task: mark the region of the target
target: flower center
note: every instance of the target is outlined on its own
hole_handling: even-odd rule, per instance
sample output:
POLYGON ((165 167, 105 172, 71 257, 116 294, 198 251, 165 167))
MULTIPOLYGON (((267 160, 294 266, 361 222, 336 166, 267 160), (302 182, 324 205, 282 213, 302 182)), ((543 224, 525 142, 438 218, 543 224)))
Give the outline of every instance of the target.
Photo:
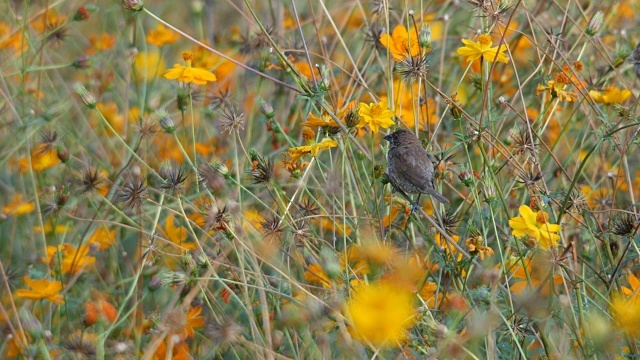
POLYGON ((539 224, 543 224, 547 223, 548 218, 548 214, 544 212, 538 210, 536 218, 536 222, 539 224))
POLYGON ((567 85, 571 83, 571 80, 562 72, 558 72, 557 74, 556 72, 555 79, 556 83, 561 84, 567 85))
POLYGON ((190 51, 184 51, 182 55, 183 59, 185 62, 187 67, 191 67, 191 62, 193 58, 193 53, 190 51))
POLYGON ((379 116, 383 113, 384 109, 378 104, 373 104, 370 109, 371 115, 375 117, 379 116))
POLYGON ((492 40, 490 35, 486 34, 480 34, 478 38, 478 43, 483 47, 487 47, 492 45, 492 40))

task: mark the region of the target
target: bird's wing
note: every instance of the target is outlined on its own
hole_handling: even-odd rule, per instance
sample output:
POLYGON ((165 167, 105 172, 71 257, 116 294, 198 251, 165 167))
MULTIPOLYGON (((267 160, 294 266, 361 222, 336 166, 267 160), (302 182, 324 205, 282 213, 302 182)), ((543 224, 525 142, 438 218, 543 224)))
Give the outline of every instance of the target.
POLYGON ((397 159, 397 163, 403 165, 394 167, 399 176, 412 184, 423 192, 427 192, 430 187, 433 187, 433 184, 427 181, 430 172, 433 173, 433 166, 425 153, 421 153, 420 156, 416 156, 408 149, 401 147, 396 147, 391 154, 391 157, 397 159))

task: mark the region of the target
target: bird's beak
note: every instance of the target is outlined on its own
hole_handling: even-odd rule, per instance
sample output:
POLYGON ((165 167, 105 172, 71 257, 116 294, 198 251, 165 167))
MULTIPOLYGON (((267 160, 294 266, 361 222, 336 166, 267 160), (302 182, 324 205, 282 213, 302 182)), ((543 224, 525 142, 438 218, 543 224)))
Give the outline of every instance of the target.
POLYGON ((383 137, 383 139, 388 141, 391 142, 392 133, 389 134, 383 137))

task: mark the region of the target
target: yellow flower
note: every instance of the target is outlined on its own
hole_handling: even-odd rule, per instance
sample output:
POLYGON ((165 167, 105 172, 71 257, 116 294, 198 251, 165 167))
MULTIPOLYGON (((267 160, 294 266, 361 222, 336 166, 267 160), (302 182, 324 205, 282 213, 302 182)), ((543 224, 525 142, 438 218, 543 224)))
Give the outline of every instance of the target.
POLYGON ((35 210, 35 204, 32 202, 27 202, 23 201, 23 198, 21 194, 16 194, 11 202, 4 207, 3 208, 3 213, 10 216, 17 216, 30 213, 35 210))
POLYGON ((296 162, 298 160, 303 156, 310 153, 314 158, 320 150, 332 148, 337 147, 338 143, 334 140, 328 138, 324 138, 321 142, 310 145, 301 146, 293 148, 289 148, 288 150, 291 154, 292 162, 296 162))
POLYGON ((159 52, 155 51, 149 52, 141 52, 135 55, 134 60, 133 66, 135 77, 138 81, 142 81, 143 79, 147 82, 154 80, 159 74, 163 73, 165 69, 165 65, 163 61, 159 52))
POLYGON ((32 300, 47 299, 57 304, 64 304, 63 296, 57 293, 63 289, 63 284, 59 281, 51 281, 44 279, 35 280, 25 276, 23 280, 31 290, 23 289, 17 289, 16 296, 32 300))
POLYGON ((174 64, 173 68, 168 70, 163 73, 163 77, 170 80, 176 80, 186 83, 192 83, 200 85, 204 85, 208 82, 217 80, 216 76, 208 70, 199 68, 191 68, 191 62, 193 57, 192 52, 186 50, 183 54, 183 58, 187 66, 183 66, 178 64, 174 64))
POLYGON ((481 260, 484 260, 485 253, 487 256, 491 256, 495 253, 491 248, 485 245, 484 244, 482 236, 478 235, 473 237, 468 238, 465 242, 468 248, 470 253, 474 255, 479 254, 481 260))
POLYGON ((388 345, 393 346, 406 339, 407 331, 415 321, 415 307, 413 303, 413 294, 409 290, 384 282, 384 283, 365 285, 358 288, 357 292, 347 305, 347 309, 353 326, 352 331, 354 336, 362 341, 369 342, 375 346, 381 346, 388 345))
POLYGON ((420 52, 420 47, 418 43, 418 35, 414 27, 409 33, 403 25, 398 25, 393 29, 391 36, 387 34, 381 34, 379 41, 387 48, 388 48, 395 61, 400 61, 409 56, 417 56, 420 52))
POLYGON ((577 101, 577 94, 573 92, 565 91, 563 86, 566 84, 559 83, 553 80, 549 80, 546 87, 539 83, 536 90, 536 95, 538 95, 542 92, 547 91, 553 96, 558 98, 562 101, 563 99, 569 102, 573 102, 577 101))
POLYGON ((57 246, 47 246, 47 256, 42 259, 45 262, 52 268, 52 274, 55 274, 59 270, 61 274, 71 273, 72 275, 83 271, 91 265, 95 263, 96 258, 92 256, 89 256, 90 248, 89 244, 82 245, 76 249, 76 247, 71 244, 64 244, 57 246))
POLYGON ((630 289, 624 286, 622 286, 622 292, 629 297, 629 299, 634 301, 635 302, 640 299, 640 281, 637 277, 632 274, 631 273, 628 277, 628 281, 631 287, 630 289))
MULTIPOLYGON (((358 248, 351 246, 353 247, 348 248, 347 252, 340 257, 340 263, 341 273, 344 274, 348 270, 348 275, 351 280, 349 281, 352 287, 360 286, 361 280, 361 275, 367 275, 371 271, 367 262, 358 248)), ((319 284, 327 288, 331 288, 332 281, 320 264, 310 264, 308 267, 309 271, 305 271, 305 279, 309 282, 319 284)), ((341 276, 337 279, 340 284, 344 283, 344 279, 341 276)))
MULTIPOLYGON (((40 171, 48 169, 60 163, 61 162, 57 155, 55 151, 45 149, 45 144, 40 144, 32 151, 30 160, 33 171, 40 171)), ((19 160, 20 170, 22 173, 29 172, 28 163, 29 159, 25 158, 19 160)))
POLYGON ((640 335, 640 302, 635 301, 635 297, 628 299, 621 294, 614 294, 611 301, 610 310, 614 318, 621 328, 634 336, 640 335))
POLYGON ((513 230, 512 233, 515 237, 522 237, 524 236, 534 238, 540 245, 544 249, 549 249, 554 246, 557 246, 557 241, 561 236, 555 234, 563 228, 560 225, 548 223, 548 213, 541 211, 535 212, 529 207, 523 204, 519 209, 519 211, 522 216, 513 218, 509 220, 509 224, 513 230))
POLYGON ((617 103, 621 103, 628 99, 632 95, 631 91, 626 89, 622 90, 618 88, 609 86, 604 89, 603 92, 592 90, 589 93, 592 97, 597 103, 612 104, 617 103))
POLYGON ((156 29, 150 30, 146 38, 147 42, 148 42, 159 47, 163 46, 167 44, 173 44, 179 38, 178 34, 167 28, 163 24, 159 24, 156 29))
POLYGON ((361 128, 368 125, 374 134, 379 132, 379 126, 386 129, 395 124, 395 123, 392 119, 394 112, 388 109, 387 101, 382 101, 378 104, 372 103, 368 105, 364 103, 360 103, 359 108, 359 114, 361 118, 360 122, 357 127, 361 128))
POLYGON ((115 230, 110 231, 103 227, 101 227, 93 233, 91 237, 86 241, 91 245, 96 245, 99 250, 105 250, 112 246, 115 242, 115 230))
POLYGON ((92 55, 105 50, 111 49, 115 44, 115 36, 104 33, 100 36, 94 34, 90 36, 89 40, 92 46, 86 49, 85 50, 85 54, 92 55))
POLYGON ((498 47, 491 47, 492 43, 493 43, 490 34, 482 34, 478 36, 478 42, 466 39, 462 39, 462 42, 466 45, 457 49, 457 53, 462 56, 466 57, 467 63, 482 58, 489 62, 497 61, 499 62, 508 63, 508 58, 504 53, 507 49, 505 44, 500 45, 500 50, 498 53, 498 47))

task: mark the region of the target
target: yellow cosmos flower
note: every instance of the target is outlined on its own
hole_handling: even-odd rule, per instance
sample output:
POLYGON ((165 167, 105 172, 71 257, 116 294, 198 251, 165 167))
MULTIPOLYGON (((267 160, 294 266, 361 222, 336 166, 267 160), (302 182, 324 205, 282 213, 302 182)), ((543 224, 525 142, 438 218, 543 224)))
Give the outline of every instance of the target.
POLYGON ((57 165, 61 162, 56 153, 56 151, 46 149, 44 144, 39 144, 32 152, 30 161, 28 158, 21 158, 18 162, 20 166, 20 170, 23 174, 29 171, 29 161, 31 162, 31 166, 34 171, 42 171, 48 169, 57 165))
POLYGON ((359 114, 361 117, 360 123, 356 127, 361 128, 368 125, 374 134, 379 132, 379 126, 386 129, 395 124, 395 123, 392 119, 394 112, 388 109, 388 105, 386 101, 382 101, 378 104, 372 103, 368 105, 364 103, 360 103, 359 108, 359 114))
POLYGON ((289 148, 288 150, 291 154, 292 162, 296 162, 303 156, 310 153, 314 158, 320 150, 332 148, 337 147, 338 143, 334 140, 328 138, 324 138, 321 142, 310 145, 301 146, 293 148, 289 148))
POLYGON ((418 41, 418 35, 414 27, 409 33, 403 25, 398 25, 393 29, 391 36, 387 34, 381 34, 379 41, 387 48, 388 48, 395 61, 400 61, 409 56, 417 56, 420 52, 420 47, 418 41))
POLYGON ((188 234, 186 228, 182 226, 175 226, 173 214, 166 217, 165 233, 168 239, 173 243, 181 247, 180 252, 187 251, 195 250, 197 247, 196 243, 186 242, 188 234))
POLYGON ((163 73, 163 77, 170 80, 176 80, 186 83, 193 83, 199 85, 204 85, 208 82, 217 80, 216 76, 208 70, 199 68, 192 68, 191 63, 193 56, 192 52, 188 51, 183 53, 183 58, 187 66, 183 66, 178 64, 174 64, 173 68, 168 70, 163 73))
POLYGON ((538 95, 542 92, 547 91, 553 96, 558 98, 562 101, 563 99, 569 102, 573 102, 577 101, 577 93, 571 92, 564 90, 564 84, 560 84, 553 80, 550 81, 548 81, 547 86, 543 86, 542 84, 538 84, 536 91, 536 95, 538 95))
POLYGON ((33 202, 29 202, 23 201, 23 198, 21 194, 15 194, 11 202, 4 207, 3 208, 3 213, 10 216, 17 216, 30 213, 35 210, 35 205, 33 202))
POLYGON ((358 288, 357 292, 347 305, 347 310, 353 326, 351 329, 354 336, 362 341, 370 343, 375 346, 394 346, 406 339, 407 331, 415 321, 414 315, 416 310, 414 305, 412 292, 404 288, 385 283, 365 285, 358 288))
POLYGON ((163 46, 167 44, 173 44, 179 38, 178 34, 167 28, 163 24, 159 24, 156 29, 150 30, 148 35, 146 38, 147 42, 148 42, 159 47, 163 46))
POLYGON ((46 279, 35 280, 26 276, 22 279, 30 289, 18 289, 15 295, 19 297, 33 300, 46 299, 57 304, 64 304, 63 295, 58 294, 63 288, 61 281, 50 281, 46 279))
POLYGON ((622 294, 614 294, 611 301, 610 310, 614 318, 623 330, 634 336, 640 336, 640 302, 635 301, 635 297, 628 299, 622 294))
POLYGON ((462 56, 466 57, 466 61, 469 62, 482 58, 489 62, 497 61, 498 62, 508 63, 508 58, 504 53, 507 49, 505 44, 502 44, 498 53, 498 47, 491 47, 493 42, 489 34, 482 34, 478 36, 478 42, 466 39, 462 39, 462 42, 466 45, 457 49, 457 53, 462 56))
POLYGON ((136 80, 149 82, 155 79, 159 75, 165 71, 165 64, 159 52, 155 51, 149 52, 141 52, 135 55, 133 65, 134 73, 136 80))
POLYGON ((605 88, 602 92, 591 90, 589 93, 594 100, 598 103, 611 104, 617 103, 621 103, 628 99, 632 95, 631 91, 626 89, 622 90, 618 88, 609 86, 605 88))
POLYGON ((632 288, 628 288, 624 286, 622 286, 622 292, 629 297, 629 299, 634 301, 634 302, 640 299, 640 281, 637 277, 632 274, 630 274, 627 279, 631 287, 632 288))
POLYGON ((541 211, 534 212, 529 206, 523 205, 518 209, 521 215, 520 217, 515 217, 509 220, 509 226, 513 229, 512 234, 516 237, 522 237, 524 236, 534 238, 539 245, 544 249, 549 249, 554 246, 557 246, 557 240, 561 237, 555 233, 558 233, 562 228, 560 225, 548 223, 548 213, 541 211))

